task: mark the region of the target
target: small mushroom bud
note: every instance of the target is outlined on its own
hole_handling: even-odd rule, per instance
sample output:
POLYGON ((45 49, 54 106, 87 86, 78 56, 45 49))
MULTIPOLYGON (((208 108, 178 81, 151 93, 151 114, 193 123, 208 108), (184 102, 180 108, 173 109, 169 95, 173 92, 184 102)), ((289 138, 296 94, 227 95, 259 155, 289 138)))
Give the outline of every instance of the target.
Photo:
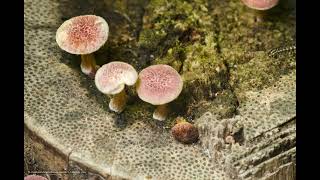
POLYGON ((192 124, 188 122, 184 119, 179 117, 176 121, 177 122, 173 128, 171 130, 173 137, 178 141, 186 144, 190 144, 195 142, 198 141, 199 137, 199 133, 197 128, 192 124))
POLYGON ((80 16, 74 17, 64 22, 58 29, 56 33, 56 41, 60 48, 72 54, 81 55, 81 69, 83 73, 93 78, 95 74, 98 67, 95 59, 93 53, 94 52, 104 45, 108 38, 109 31, 109 27, 106 21, 101 17, 93 15, 84 15, 80 16))
POLYGON ((182 91, 183 83, 182 79, 179 73, 175 69, 170 66, 166 65, 152 65, 142 70, 139 74, 139 80, 137 86, 137 91, 139 98, 146 102, 157 106, 153 114, 154 119, 162 121, 166 119, 169 111, 167 104, 177 98, 182 91))
POLYGON ((112 95, 113 97, 110 102, 109 105, 110 110, 120 113, 124 110, 127 100, 127 96, 125 90, 125 85, 131 86, 135 84, 138 78, 138 74, 134 68, 129 64, 123 62, 115 61, 116 62, 111 62, 102 66, 103 67, 99 68, 95 76, 95 84, 98 89, 98 90, 107 95, 112 95))
POLYGON ((229 135, 230 136, 226 136, 225 141, 227 144, 235 144, 235 140, 233 136, 229 135))

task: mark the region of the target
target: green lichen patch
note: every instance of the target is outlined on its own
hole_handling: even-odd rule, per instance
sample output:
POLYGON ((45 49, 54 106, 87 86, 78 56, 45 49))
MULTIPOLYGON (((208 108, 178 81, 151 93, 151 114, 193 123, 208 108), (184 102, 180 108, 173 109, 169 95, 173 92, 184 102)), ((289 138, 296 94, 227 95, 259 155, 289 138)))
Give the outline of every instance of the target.
POLYGON ((254 11, 248 8, 239 1, 228 1, 223 3, 213 2, 213 8, 212 15, 218 19, 215 23, 218 30, 218 36, 217 38, 222 57, 230 70, 230 84, 235 88, 237 92, 242 92, 253 89, 260 89, 269 86, 271 83, 276 81, 280 75, 286 74, 291 70, 295 68, 295 56, 287 54, 280 59, 273 59, 267 56, 267 52, 280 46, 289 46, 295 43, 295 21, 292 17, 294 11, 282 4, 271 10, 272 11, 262 12, 254 11))
POLYGON ((260 90, 267 87, 274 82, 276 82, 281 75, 289 73, 293 69, 295 68, 295 62, 292 58, 288 58, 276 59, 270 57, 264 52, 254 52, 254 58, 250 59, 250 61, 244 64, 237 65, 230 68, 230 83, 235 89, 238 93, 244 92, 250 90, 260 90))
POLYGON ((228 74, 226 66, 214 48, 215 45, 212 36, 207 36, 204 44, 197 42, 184 45, 179 44, 173 48, 170 48, 165 56, 161 58, 157 58, 153 63, 158 64, 168 64, 175 68, 179 72, 180 72, 184 81, 184 89, 180 96, 176 101, 174 106, 176 111, 186 113, 179 115, 194 116, 199 108, 207 108, 203 105, 208 103, 208 102, 215 98, 216 93, 225 89, 229 88, 228 81, 228 74))
POLYGON ((228 87, 228 80, 227 69, 217 50, 216 32, 212 30, 213 25, 209 13, 207 1, 183 1, 179 0, 171 1, 153 0, 147 7, 146 14, 144 18, 144 28, 140 34, 139 43, 140 47, 150 52, 154 58, 150 64, 167 64, 173 67, 182 75, 184 82, 184 89, 180 96, 176 101, 172 102, 175 112, 181 112, 174 115, 194 116, 198 108, 207 107, 201 104, 213 99, 216 93, 228 87))
POLYGON ((139 45, 142 47, 150 48, 151 49, 155 49, 158 44, 160 43, 161 39, 165 37, 166 36, 166 32, 162 31, 155 31, 148 29, 147 29, 140 32, 139 41, 139 45))
POLYGON ((155 55, 162 55, 163 51, 167 51, 171 47, 175 46, 177 40, 182 37, 188 35, 184 32, 197 32, 199 33, 206 30, 202 28, 210 25, 210 17, 207 13, 206 1, 202 0, 193 2, 191 1, 173 0, 175 1, 156 0, 152 0, 149 4, 146 9, 146 14, 144 17, 144 21, 143 30, 140 32, 139 43, 142 47, 145 47, 151 51, 155 51, 155 55))
MULTIPOLYGON (((175 104, 179 112, 185 112, 185 116, 192 116, 203 111, 208 108, 218 112, 216 114, 224 114, 220 117, 228 116, 236 112, 233 105, 225 109, 221 108, 211 108, 216 95, 226 90, 232 94, 235 92, 239 95, 243 92, 254 89, 261 89, 276 81, 279 76, 285 74, 295 67, 293 60, 286 56, 287 59, 276 60, 268 56, 266 52, 280 45, 293 43, 295 30, 295 22, 284 20, 291 14, 291 10, 281 6, 274 10, 268 13, 258 13, 249 9, 240 2, 235 0, 222 2, 196 1, 183 1, 177 0, 168 2, 163 0, 153 0, 148 4, 144 18, 144 22, 143 29, 140 34, 139 45, 152 54, 151 64, 167 64, 175 68, 182 76, 184 80, 184 90, 175 104)), ((232 104, 237 104, 237 98, 234 94, 231 99, 232 104)), ((221 104, 213 103, 216 106, 224 106, 221 104)))
POLYGON ((183 63, 186 57, 185 53, 185 48, 182 43, 177 42, 177 44, 173 47, 167 50, 166 55, 160 58, 156 58, 152 63, 153 64, 166 64, 171 66, 177 70, 179 72, 180 72, 182 67, 182 63, 183 63))
POLYGON ((151 27, 156 30, 164 29, 166 31, 185 31, 191 27, 200 28, 210 24, 209 18, 210 18, 207 14, 208 11, 207 6, 207 2, 204 0, 189 1, 177 0, 170 1, 162 0, 151 0, 147 8, 147 13, 150 12, 149 16, 144 18, 145 27, 151 27))
POLYGON ((293 54, 288 54, 283 55, 279 58, 275 59, 268 56, 267 52, 280 46, 291 46, 295 40, 295 20, 292 18, 294 13, 293 9, 287 8, 285 3, 280 5, 270 11, 264 12, 255 11, 248 8, 240 1, 227 1, 223 3, 217 2, 213 2, 212 7, 212 15, 218 21, 214 21, 215 26, 218 30, 217 41, 221 55, 225 62, 229 70, 230 79, 229 83, 235 91, 238 96, 247 90, 260 89, 267 87, 272 83, 278 80, 279 76, 286 74, 295 68, 295 58, 293 54))
POLYGON ((264 13, 262 14, 257 11, 253 11, 248 8, 240 1, 229 1, 225 3, 220 3, 216 2, 213 6, 215 7, 212 12, 213 16, 217 17, 218 19, 217 23, 219 28, 219 42, 221 47, 222 53, 226 50, 231 49, 236 48, 240 48, 244 51, 255 51, 268 50, 284 44, 289 44, 294 42, 295 26, 295 20, 291 19, 289 15, 293 13, 293 11, 289 9, 285 9, 280 6, 274 12, 264 13), (256 19, 262 16, 263 18, 260 22, 256 19))

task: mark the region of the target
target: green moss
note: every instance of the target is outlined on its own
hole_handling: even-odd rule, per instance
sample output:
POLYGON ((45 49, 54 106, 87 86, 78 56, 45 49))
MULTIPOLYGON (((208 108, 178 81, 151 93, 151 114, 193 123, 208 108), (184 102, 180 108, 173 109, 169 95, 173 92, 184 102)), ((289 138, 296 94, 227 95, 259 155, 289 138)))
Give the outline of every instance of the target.
POLYGON ((196 73, 205 71, 206 72, 210 72, 205 70, 216 70, 221 62, 222 64, 222 60, 219 56, 215 49, 215 47, 216 43, 214 42, 213 37, 209 35, 205 37, 205 43, 203 44, 199 42, 196 42, 187 46, 186 49, 186 58, 184 62, 183 71, 184 72, 194 72, 196 73))
POLYGON ((147 48, 152 49, 156 48, 159 43, 160 43, 161 39, 165 37, 167 35, 166 32, 162 31, 156 31, 148 29, 144 29, 146 30, 141 31, 139 38, 139 46, 147 48))
POLYGON ((229 3, 216 3, 218 7, 213 10, 213 13, 218 17, 219 21, 217 21, 219 29, 219 42, 222 48, 222 55, 228 55, 229 52, 237 48, 243 52, 256 51, 266 51, 285 43, 291 44, 294 40, 292 38, 295 32, 295 20, 289 20, 288 18, 291 11, 289 11, 280 6, 278 6, 270 11, 266 12, 262 14, 257 11, 252 10, 243 5, 241 1, 229 1, 229 3), (257 20, 262 17, 262 20, 257 20))
POLYGON ((204 0, 193 1, 175 0, 170 1, 162 0, 151 0, 148 7, 148 11, 152 12, 151 17, 149 17, 149 23, 153 24, 155 30, 164 29, 173 31, 177 30, 181 30, 183 31, 191 27, 197 27, 202 26, 208 23, 204 17, 208 17, 207 12, 208 10, 206 6, 207 2, 204 0))
POLYGON ((152 51, 156 50, 161 53, 157 53, 161 55, 165 54, 161 51, 166 51, 170 48, 175 46, 180 41, 181 37, 189 35, 185 33, 191 29, 197 29, 198 32, 205 31, 205 26, 210 26, 210 17, 207 13, 206 1, 201 1, 197 2, 178 0, 169 1, 163 0, 151 0, 146 10, 146 14, 148 14, 144 19, 144 29, 141 31, 139 39, 139 45, 152 51))
POLYGON ((221 117, 230 117, 236 112, 237 102, 237 96, 249 90, 257 90, 268 86, 275 81, 282 75, 287 73, 295 67, 295 57, 286 55, 277 58, 267 57, 267 51, 280 46, 294 43, 295 31, 295 19, 288 19, 290 12, 286 12, 281 6, 265 14, 260 14, 247 8, 239 0, 219 1, 196 0, 192 1, 176 0, 169 1, 163 0, 151 0, 146 9, 144 20, 143 29, 140 34, 139 43, 140 47, 150 52, 155 58, 151 60, 151 64, 167 64, 175 68, 182 75, 184 82, 184 88, 179 98, 172 103, 174 111, 179 112, 172 115, 192 116, 210 109, 221 117))
POLYGON ((252 90, 259 90, 267 87, 274 82, 279 78, 281 74, 285 74, 291 69, 295 67, 295 64, 289 63, 290 59, 280 61, 276 59, 267 56, 266 52, 257 52, 254 54, 254 58, 250 59, 250 61, 246 63, 237 65, 237 66, 231 69, 230 74, 230 83, 238 92, 252 90))
POLYGON ((163 57, 159 57, 155 59, 152 63, 153 64, 166 64, 171 66, 177 70, 178 72, 182 68, 182 64, 185 58, 185 48, 182 44, 178 42, 174 47, 168 49, 164 56, 163 57))

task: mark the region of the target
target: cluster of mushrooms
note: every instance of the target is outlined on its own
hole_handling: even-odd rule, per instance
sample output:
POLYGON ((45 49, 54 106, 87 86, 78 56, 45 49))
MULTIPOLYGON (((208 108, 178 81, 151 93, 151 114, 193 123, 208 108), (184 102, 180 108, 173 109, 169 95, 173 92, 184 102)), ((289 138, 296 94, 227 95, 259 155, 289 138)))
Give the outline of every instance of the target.
MULTIPOLYGON (((181 92, 183 87, 183 82, 179 73, 172 67, 164 64, 152 65, 144 69, 138 74, 134 67, 128 63, 117 61, 110 62, 100 67, 97 65, 93 53, 103 46, 108 39, 109 27, 106 21, 101 17, 93 15, 84 15, 80 16, 74 17, 64 22, 58 29, 56 33, 56 41, 60 48, 72 54, 81 55, 81 71, 85 74, 94 79, 97 89, 104 94, 112 97, 109 103, 109 109, 117 113, 121 113, 125 108, 127 102, 128 96, 125 91, 125 85, 130 86, 136 85, 136 90, 140 99, 153 105, 157 106, 153 114, 153 118, 157 120, 162 121, 166 119, 168 114, 167 104, 177 98, 181 92)), ((188 131, 192 131, 197 137, 197 133, 194 133, 196 128, 188 122, 180 120, 177 126, 181 126, 183 130, 180 129, 180 133, 176 133, 176 130, 173 130, 173 134, 177 134, 181 136, 182 131, 184 135, 183 138, 189 134, 188 131), (189 127, 185 125, 189 123, 189 127)), ((190 141, 183 140, 180 142, 185 142, 190 141)))
MULTIPOLYGON (((125 89, 125 85, 130 86, 136 85, 136 90, 140 99, 158 107, 153 112, 153 118, 161 121, 165 120, 168 114, 167 104, 177 98, 182 91, 183 83, 182 78, 176 70, 170 66, 164 64, 152 65, 144 69, 138 74, 134 67, 127 63, 118 61, 114 61, 106 64, 101 67, 97 65, 93 53, 102 47, 108 39, 109 31, 108 23, 101 17, 93 15, 82 15, 70 19, 64 22, 58 29, 56 33, 56 41, 60 48, 72 54, 81 55, 81 71, 85 74, 94 79, 97 89, 103 93, 112 97, 109 103, 109 109, 117 113, 121 113, 125 108, 128 98, 125 89)), ((198 131, 193 125, 187 122, 182 118, 177 118, 177 123, 172 129, 172 133, 175 138, 181 142, 190 143, 198 139, 198 131)), ((260 10, 266 10, 271 8, 277 4, 279 0, 242 0, 244 4, 253 9, 260 10)))

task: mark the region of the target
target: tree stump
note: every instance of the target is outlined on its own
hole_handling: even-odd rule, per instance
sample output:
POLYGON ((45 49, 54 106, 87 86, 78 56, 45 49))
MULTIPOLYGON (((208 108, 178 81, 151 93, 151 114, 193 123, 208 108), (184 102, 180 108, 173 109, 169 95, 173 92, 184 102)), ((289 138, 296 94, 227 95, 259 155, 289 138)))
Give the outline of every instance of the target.
POLYGON ((178 0, 155 0, 103 1, 83 0, 79 1, 41 0, 25 0, 25 60, 25 87, 24 91, 25 105, 24 115, 25 129, 25 174, 41 174, 50 178, 58 177, 65 179, 152 179, 156 180, 233 179, 295 179, 296 138, 295 129, 296 116, 295 81, 295 6, 287 1, 283 1, 267 13, 261 21, 257 21, 257 13, 249 9, 238 0, 194 0, 190 1, 178 0), (134 87, 126 88, 127 93, 130 97, 126 108, 122 114, 115 114, 108 110, 109 99, 95 88, 94 81, 80 72, 80 56, 71 55, 59 49, 55 40, 55 31, 65 19, 84 14, 94 14, 105 18, 110 28, 108 43, 95 53, 98 66, 113 61, 123 61, 132 65, 139 71, 152 64, 167 64, 175 68, 183 77, 184 87, 180 97, 168 105, 172 111, 165 122, 158 122, 152 119, 153 106, 138 99, 134 87), (197 143, 187 145, 177 142, 169 132, 177 116, 182 116, 198 127, 200 135, 197 143))

